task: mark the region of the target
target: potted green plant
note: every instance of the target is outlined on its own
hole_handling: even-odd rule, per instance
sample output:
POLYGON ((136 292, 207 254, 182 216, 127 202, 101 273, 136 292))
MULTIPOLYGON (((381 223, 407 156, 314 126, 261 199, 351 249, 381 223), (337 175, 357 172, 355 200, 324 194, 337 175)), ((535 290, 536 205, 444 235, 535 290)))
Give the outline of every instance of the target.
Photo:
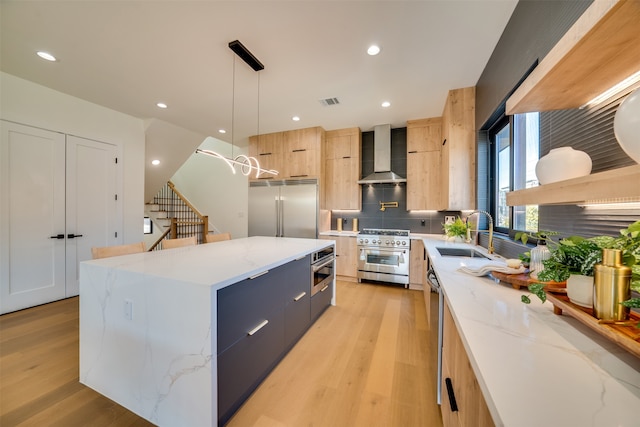
POLYGON ((470 226, 467 221, 463 221, 459 216, 452 222, 443 224, 443 229, 447 237, 452 240, 461 242, 467 240, 467 234, 470 229, 470 226))
MULTIPOLYGON (((595 264, 601 262, 602 248, 621 249, 623 253, 623 262, 632 269, 631 289, 634 293, 631 299, 622 303, 631 308, 640 308, 640 298, 637 294, 640 290, 640 220, 631 224, 625 229, 621 230, 619 237, 605 236, 598 236, 590 238, 585 238, 576 236, 561 240, 550 247, 551 258, 543 262, 545 268, 538 276, 539 281, 566 281, 572 273, 580 273, 587 276, 592 276, 595 264)), ((529 286, 530 292, 540 298, 542 302, 546 301, 546 295, 544 291, 545 283, 535 283, 529 286)), ((530 303, 529 295, 522 295, 522 302, 530 303)))

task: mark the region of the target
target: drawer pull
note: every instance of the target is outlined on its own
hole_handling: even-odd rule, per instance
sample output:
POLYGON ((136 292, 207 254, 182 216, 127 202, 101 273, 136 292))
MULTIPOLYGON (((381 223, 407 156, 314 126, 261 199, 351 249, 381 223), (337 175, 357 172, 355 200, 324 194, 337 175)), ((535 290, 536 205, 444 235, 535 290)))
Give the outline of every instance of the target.
POLYGON ((458 410, 457 404, 453 388, 451 379, 446 377, 445 382, 449 399, 450 407, 452 412, 457 412, 458 410))
POLYGON ((302 292, 302 293, 294 298, 294 302, 296 302, 303 298, 306 294, 306 292, 302 292))
POLYGON ((265 320, 262 322, 257 326, 248 332, 248 336, 252 336, 269 323, 269 321, 267 320, 265 320))
POLYGON ((305 149, 296 149, 292 150, 292 152, 304 152, 307 150, 305 149))
POLYGON ((265 270, 267 271, 264 271, 255 275, 249 277, 249 280, 252 280, 268 273, 269 271, 270 270, 265 270))
POLYGON ((326 291, 329 287, 329 285, 326 285, 319 291, 322 292, 326 291))

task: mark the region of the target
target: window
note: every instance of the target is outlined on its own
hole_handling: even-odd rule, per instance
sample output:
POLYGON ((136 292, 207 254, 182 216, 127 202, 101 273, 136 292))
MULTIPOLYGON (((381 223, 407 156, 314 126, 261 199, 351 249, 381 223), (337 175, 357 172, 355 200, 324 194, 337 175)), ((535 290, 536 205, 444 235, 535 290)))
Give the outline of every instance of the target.
POLYGON ((512 230, 538 231, 538 206, 523 206, 509 207, 506 203, 506 196, 509 191, 537 186, 538 182, 535 173, 535 166, 539 157, 539 113, 528 113, 515 115, 511 119, 505 116, 494 125, 489 131, 489 136, 492 146, 492 167, 493 185, 491 189, 492 211, 497 231, 508 233, 512 230))

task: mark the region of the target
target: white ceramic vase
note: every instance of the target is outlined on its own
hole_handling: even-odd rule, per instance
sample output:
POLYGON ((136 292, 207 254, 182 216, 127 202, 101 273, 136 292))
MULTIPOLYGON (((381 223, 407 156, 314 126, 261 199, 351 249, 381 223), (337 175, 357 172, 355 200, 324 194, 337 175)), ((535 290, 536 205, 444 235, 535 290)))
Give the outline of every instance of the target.
POLYGON ((630 158, 631 157, 635 162, 640 163, 640 89, 636 89, 620 104, 614 118, 614 132, 617 140, 620 146, 630 158))
POLYGON ((541 185, 588 175, 591 173, 592 163, 590 156, 583 151, 575 150, 571 147, 562 147, 551 149, 548 154, 539 159, 535 168, 536 175, 541 185))
POLYGON ((593 308, 593 277, 581 275, 571 275, 567 280, 567 294, 571 302, 577 305, 587 308, 593 308))

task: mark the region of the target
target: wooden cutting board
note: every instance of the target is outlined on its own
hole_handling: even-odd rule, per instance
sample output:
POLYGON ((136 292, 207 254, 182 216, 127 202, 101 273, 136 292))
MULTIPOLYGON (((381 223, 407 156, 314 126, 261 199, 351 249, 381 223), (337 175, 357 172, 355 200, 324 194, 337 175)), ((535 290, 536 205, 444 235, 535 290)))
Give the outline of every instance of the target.
POLYGON ((508 274, 496 271, 491 272, 491 274, 496 280, 496 281, 503 282, 510 284, 513 288, 518 290, 522 287, 526 288, 533 283, 546 283, 545 290, 558 293, 566 293, 566 282, 541 282, 530 277, 528 272, 517 274, 508 274))

